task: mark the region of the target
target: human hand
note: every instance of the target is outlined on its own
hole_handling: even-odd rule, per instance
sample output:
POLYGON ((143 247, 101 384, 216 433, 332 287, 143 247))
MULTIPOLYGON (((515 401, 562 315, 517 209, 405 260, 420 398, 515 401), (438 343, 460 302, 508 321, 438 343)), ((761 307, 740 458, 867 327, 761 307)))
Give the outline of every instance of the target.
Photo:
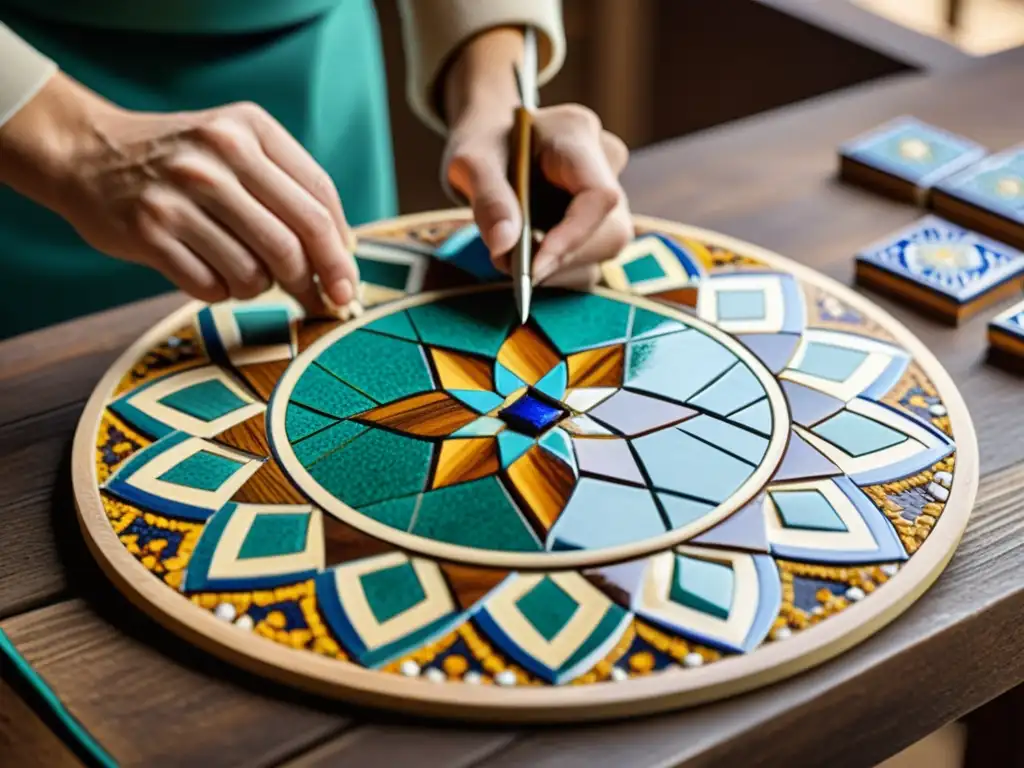
POLYGON ((236 104, 198 112, 146 113, 128 111, 115 106, 60 73, 0 130, 0 145, 7 167, 2 180, 61 215, 96 249, 114 257, 151 266, 188 294, 205 301, 254 298, 276 282, 314 314, 325 310, 317 280, 328 298, 340 307, 354 299, 358 275, 350 245, 352 236, 333 182, 301 145, 272 117, 255 104, 236 104))
MULTIPOLYGON (((627 199, 617 179, 628 161, 628 149, 618 137, 604 130, 599 119, 591 110, 579 105, 561 105, 538 109, 534 116, 533 147, 536 165, 550 183, 567 191, 573 198, 562 221, 545 233, 533 261, 534 283, 588 283, 596 277, 596 263, 614 257, 634 235, 627 199)), ((452 67, 447 79, 446 102, 451 129, 441 172, 450 186, 469 200, 479 230, 499 269, 508 272, 508 252, 514 247, 521 229, 521 214, 507 175, 510 131, 517 99, 510 60, 521 50, 521 34, 510 30, 499 30, 482 36, 468 45, 452 67)))

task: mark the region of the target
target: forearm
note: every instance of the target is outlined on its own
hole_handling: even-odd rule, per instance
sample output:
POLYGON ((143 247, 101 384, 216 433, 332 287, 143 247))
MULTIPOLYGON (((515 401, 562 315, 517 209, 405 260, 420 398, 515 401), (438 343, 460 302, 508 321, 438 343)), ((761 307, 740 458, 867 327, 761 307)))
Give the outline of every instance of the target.
POLYGON ((446 124, 450 127, 472 111, 490 111, 507 113, 511 119, 512 108, 520 101, 513 68, 522 60, 523 36, 521 30, 516 28, 498 28, 484 32, 465 44, 455 57, 443 75, 440 98, 446 124))

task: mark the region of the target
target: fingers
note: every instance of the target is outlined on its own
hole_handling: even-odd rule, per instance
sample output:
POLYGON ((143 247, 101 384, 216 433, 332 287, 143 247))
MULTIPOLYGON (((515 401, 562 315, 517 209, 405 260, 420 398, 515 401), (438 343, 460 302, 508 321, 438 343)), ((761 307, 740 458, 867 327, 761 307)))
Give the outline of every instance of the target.
POLYGON ((570 288, 578 290, 588 290, 597 284, 600 278, 600 268, 595 264, 585 264, 580 266, 573 266, 555 273, 543 282, 543 286, 552 287, 570 288))
POLYGON ((506 175, 507 151, 501 143, 490 143, 491 151, 483 149, 488 143, 478 148, 466 147, 455 150, 448 166, 449 184, 469 199, 475 221, 496 265, 507 272, 507 254, 515 245, 519 238, 522 222, 517 199, 506 175))
POLYGON ((588 268, 596 269, 595 265, 615 256, 633 239, 634 229, 627 201, 624 196, 612 211, 601 223, 589 238, 576 249, 542 262, 538 259, 534 269, 534 283, 549 285, 559 284, 554 279, 566 274, 571 281, 588 268))

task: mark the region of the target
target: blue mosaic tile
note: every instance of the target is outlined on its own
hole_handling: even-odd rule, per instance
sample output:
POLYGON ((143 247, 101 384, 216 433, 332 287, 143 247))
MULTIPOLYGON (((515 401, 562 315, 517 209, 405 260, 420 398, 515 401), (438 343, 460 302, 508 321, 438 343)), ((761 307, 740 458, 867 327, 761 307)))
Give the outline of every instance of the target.
POLYGON ((536 436, 541 434, 560 419, 566 415, 566 411, 528 393, 524 393, 511 404, 499 412, 498 416, 508 424, 513 429, 524 434, 536 436))
POLYGON ((1019 145, 989 157, 950 178, 944 180, 936 186, 937 190, 1018 223, 1024 223, 1024 146, 1019 145))

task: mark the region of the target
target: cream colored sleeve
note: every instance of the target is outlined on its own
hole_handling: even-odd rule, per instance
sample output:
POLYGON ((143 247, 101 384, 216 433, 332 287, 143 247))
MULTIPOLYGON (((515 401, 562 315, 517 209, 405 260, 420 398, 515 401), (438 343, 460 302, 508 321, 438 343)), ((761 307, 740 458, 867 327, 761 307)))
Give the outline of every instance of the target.
POLYGON ((57 65, 18 36, 8 27, 0 21, 0 127, 4 124, 41 89, 57 69, 57 65))
POLYGON ((404 45, 407 64, 407 97, 413 111, 429 126, 443 135, 446 129, 435 100, 437 80, 454 52, 463 44, 478 34, 494 27, 511 25, 535 27, 539 34, 540 85, 548 82, 562 66, 566 49, 560 0, 397 0, 402 20, 404 45))

